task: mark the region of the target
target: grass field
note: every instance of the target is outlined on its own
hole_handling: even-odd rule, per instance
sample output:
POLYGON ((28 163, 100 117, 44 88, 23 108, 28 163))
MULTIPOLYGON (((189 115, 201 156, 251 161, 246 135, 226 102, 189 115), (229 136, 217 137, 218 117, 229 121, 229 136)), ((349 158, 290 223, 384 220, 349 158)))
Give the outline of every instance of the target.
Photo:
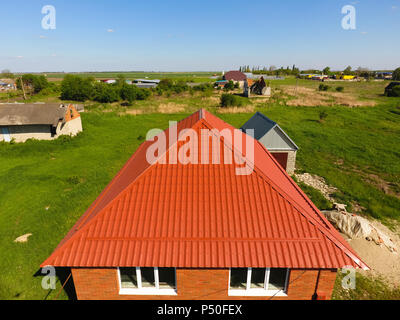
MULTIPOLYGON (((378 104, 373 107, 352 108, 336 106, 300 107, 289 107, 280 103, 285 99, 280 97, 268 102, 254 102, 233 113, 222 113, 218 107, 218 96, 205 97, 188 95, 165 97, 155 97, 147 101, 138 101, 129 110, 117 105, 109 106, 93 105, 87 108, 89 112, 82 114, 84 132, 75 138, 61 138, 55 141, 30 141, 25 144, 0 144, 0 262, 0 299, 54 299, 60 288, 59 282, 55 292, 47 292, 40 287, 41 277, 35 277, 40 265, 54 249, 63 237, 142 142, 148 130, 154 128, 166 128, 170 120, 180 120, 203 106, 237 128, 246 122, 257 109, 278 122, 300 147, 297 164, 298 169, 324 177, 327 182, 341 190, 335 196, 340 201, 350 204, 357 204, 365 208, 363 214, 380 219, 389 226, 393 220, 400 221, 400 103, 400 99, 384 99, 380 94, 383 84, 375 89, 367 87, 358 91, 359 95, 373 94, 378 104), (17 237, 32 232, 28 243, 18 244, 13 242, 17 237), (318 120, 321 110, 329 115, 323 123, 318 120), (165 112, 160 114, 160 105, 165 112)), ((293 78, 272 85, 278 87, 292 84, 293 78)), ((309 81, 303 86, 318 86, 313 82, 309 81)), ((66 293, 62 292, 58 299, 67 299, 66 293)), ((352 83, 346 90, 355 90, 352 83)))

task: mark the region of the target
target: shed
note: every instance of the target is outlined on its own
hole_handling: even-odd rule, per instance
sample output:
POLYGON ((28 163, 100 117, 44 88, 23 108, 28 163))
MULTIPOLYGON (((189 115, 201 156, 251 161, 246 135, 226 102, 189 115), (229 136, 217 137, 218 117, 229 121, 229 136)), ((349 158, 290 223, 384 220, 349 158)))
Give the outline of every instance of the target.
POLYGON ((75 135, 83 130, 80 115, 74 105, 50 104, 19 104, 15 103, 13 104, 0 104, 0 141, 10 142, 13 138, 17 142, 24 142, 29 139, 46 140, 56 139, 61 135, 75 135))
POLYGON ((293 174, 295 170, 296 155, 299 148, 295 143, 278 124, 258 111, 250 120, 243 125, 241 129, 245 132, 248 129, 254 129, 255 138, 265 146, 279 163, 289 174, 293 174))

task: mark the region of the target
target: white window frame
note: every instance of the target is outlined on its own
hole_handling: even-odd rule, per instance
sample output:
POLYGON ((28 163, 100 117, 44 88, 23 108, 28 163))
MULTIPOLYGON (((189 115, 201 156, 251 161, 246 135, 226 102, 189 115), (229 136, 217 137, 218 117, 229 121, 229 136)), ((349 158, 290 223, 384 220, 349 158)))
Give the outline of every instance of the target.
POLYGON ((230 268, 228 283, 228 296, 267 296, 286 297, 287 295, 288 284, 290 269, 286 268, 286 274, 285 285, 283 290, 268 290, 269 280, 271 269, 273 270, 273 268, 265 268, 265 273, 264 288, 251 288, 251 282, 252 268, 247 268, 247 272, 246 289, 233 289, 230 287, 231 271, 235 268, 230 268))
POLYGON ((151 287, 143 288, 142 285, 141 267, 136 267, 136 272, 138 288, 122 288, 120 268, 118 266, 117 270, 119 289, 119 294, 122 295, 177 295, 177 285, 176 272, 176 268, 174 268, 175 276, 175 289, 168 288, 170 289, 160 288, 159 283, 159 276, 158 267, 154 267, 154 273, 155 287, 151 287))

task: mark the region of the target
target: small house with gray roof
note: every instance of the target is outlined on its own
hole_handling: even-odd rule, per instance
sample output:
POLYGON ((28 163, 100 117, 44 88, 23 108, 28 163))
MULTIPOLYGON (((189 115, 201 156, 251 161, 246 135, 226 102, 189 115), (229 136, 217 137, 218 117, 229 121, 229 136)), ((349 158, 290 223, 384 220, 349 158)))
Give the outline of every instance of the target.
POLYGON ((252 118, 241 127, 242 131, 246 132, 247 129, 254 129, 254 138, 264 145, 267 149, 284 169, 290 174, 293 174, 295 170, 296 155, 299 148, 295 143, 278 124, 258 111, 252 118))
POLYGON ((82 124, 80 115, 74 105, 52 104, 21 104, 16 103, 12 104, 0 104, 0 141, 11 142, 11 141, 20 142, 24 142, 29 139, 46 140, 52 140, 57 138, 62 135, 67 135, 74 136, 82 131, 82 124))

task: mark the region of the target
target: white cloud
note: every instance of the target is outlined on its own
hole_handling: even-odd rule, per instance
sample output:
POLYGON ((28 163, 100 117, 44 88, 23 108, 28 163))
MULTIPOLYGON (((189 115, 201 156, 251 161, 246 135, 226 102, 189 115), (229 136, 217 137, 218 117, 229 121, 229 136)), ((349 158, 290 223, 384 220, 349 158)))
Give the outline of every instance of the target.
POLYGON ((363 35, 365 35, 369 33, 364 31, 360 33, 363 35))
POLYGON ((48 38, 46 36, 42 35, 39 36, 40 39, 43 39, 48 38))
POLYGON ((15 58, 21 59, 24 57, 22 56, 18 56, 15 58))
POLYGON ((112 33, 115 31, 112 29, 107 29, 107 32, 112 33))

